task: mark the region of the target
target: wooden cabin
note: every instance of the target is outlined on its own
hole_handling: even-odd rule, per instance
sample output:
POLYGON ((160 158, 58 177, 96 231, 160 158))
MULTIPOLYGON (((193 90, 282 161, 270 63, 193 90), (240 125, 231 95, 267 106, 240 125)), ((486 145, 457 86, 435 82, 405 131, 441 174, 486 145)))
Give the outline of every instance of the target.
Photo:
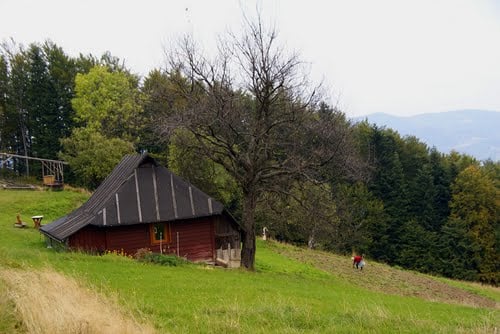
POLYGON ((230 213, 226 211, 222 204, 160 165, 149 155, 126 155, 112 172, 96 190, 86 203, 66 216, 62 217, 40 229, 52 246, 61 245, 70 249, 99 253, 107 251, 121 251, 132 255, 140 248, 147 248, 154 252, 174 254, 192 261, 217 262, 217 250, 232 249, 240 250, 241 229, 230 213))

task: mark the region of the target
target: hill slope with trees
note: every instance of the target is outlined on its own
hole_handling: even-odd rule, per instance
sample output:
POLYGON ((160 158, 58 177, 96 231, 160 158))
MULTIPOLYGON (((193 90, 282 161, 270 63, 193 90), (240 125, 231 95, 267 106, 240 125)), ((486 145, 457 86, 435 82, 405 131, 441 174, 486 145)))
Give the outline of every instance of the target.
MULTIPOLYGON (((245 36, 229 35, 218 56, 210 61, 194 47, 193 42, 185 39, 178 50, 172 50, 167 69, 155 69, 141 79, 112 55, 70 57, 59 47, 50 42, 21 46, 4 44, 0 53, 0 151, 43 158, 60 158, 69 161, 66 182, 94 190, 126 153, 147 151, 169 168, 224 204, 245 227, 244 265, 253 269, 256 237, 265 226, 275 239, 349 256, 353 253, 363 253, 371 259, 417 271, 494 284, 500 281, 500 227, 499 214, 500 163, 491 161, 479 162, 473 157, 455 152, 442 153, 413 136, 402 136, 396 131, 365 122, 352 123, 342 111, 328 105, 310 84, 299 57, 287 52, 280 44, 275 31, 268 31, 258 24, 249 23, 245 36)), ((40 175, 40 166, 17 159, 8 163, 2 162, 2 173, 9 175, 40 175)))

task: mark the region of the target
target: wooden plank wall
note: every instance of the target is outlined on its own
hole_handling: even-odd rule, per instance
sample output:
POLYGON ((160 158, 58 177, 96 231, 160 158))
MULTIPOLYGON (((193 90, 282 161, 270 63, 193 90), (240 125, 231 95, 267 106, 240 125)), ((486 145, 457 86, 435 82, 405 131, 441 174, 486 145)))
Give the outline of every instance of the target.
MULTIPOLYGON (((101 252, 105 250, 123 252, 132 256, 139 248, 148 248, 152 251, 158 253, 160 252, 159 244, 151 244, 149 224, 138 224, 134 225, 102 228, 87 226, 70 237, 70 247, 74 249, 78 249, 101 252)), ((170 223, 171 231, 171 243, 166 243, 162 244, 163 251, 184 257, 191 261, 215 261, 215 228, 214 217, 200 219, 180 221, 170 223)))
POLYGON ((122 251, 130 255, 134 255, 139 248, 147 248, 150 246, 149 229, 149 225, 145 224, 136 224, 138 225, 133 225, 107 228, 106 233, 106 242, 108 250, 121 252, 122 251))
POLYGON ((77 250, 83 250, 93 252, 102 252, 106 250, 106 242, 105 237, 104 230, 94 226, 88 225, 74 234, 69 237, 69 248, 77 250))
POLYGON ((191 220, 171 223, 172 241, 170 245, 170 251, 177 249, 177 235, 179 238, 179 250, 178 255, 186 258, 191 261, 203 261, 201 260, 211 261, 215 261, 215 250, 214 223, 212 218, 203 218, 205 219, 191 220))

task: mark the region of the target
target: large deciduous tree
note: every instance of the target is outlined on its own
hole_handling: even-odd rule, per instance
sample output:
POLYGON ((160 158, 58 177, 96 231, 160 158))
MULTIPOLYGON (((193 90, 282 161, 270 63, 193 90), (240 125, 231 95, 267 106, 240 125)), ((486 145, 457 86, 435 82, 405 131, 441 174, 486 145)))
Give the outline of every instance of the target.
POLYGON ((138 130, 141 128, 141 119, 142 109, 138 87, 138 80, 135 76, 123 71, 112 72, 107 66, 95 66, 86 74, 77 74, 75 81, 75 87, 76 95, 72 102, 73 107, 76 112, 77 119, 86 126, 104 134, 108 137, 118 137, 133 142, 137 141, 138 130))
POLYGON ((76 182, 80 185, 93 189, 97 188, 110 172, 123 157, 126 154, 130 154, 134 152, 134 148, 133 144, 119 138, 108 138, 91 128, 76 128, 70 137, 62 139, 61 142, 65 151, 60 153, 60 157, 69 163, 76 178, 76 182))
POLYGON ((174 129, 183 128, 191 132, 195 139, 191 144, 194 151, 224 167, 238 185, 242 194, 242 224, 243 228, 242 265, 250 270, 254 268, 255 254, 255 209, 259 198, 264 192, 278 191, 282 185, 301 178, 316 180, 320 176, 319 169, 328 165, 333 170, 346 172, 353 169, 354 161, 349 143, 349 127, 343 114, 333 109, 318 111, 319 91, 309 83, 304 64, 295 53, 289 53, 278 44, 276 31, 266 29, 259 18, 255 23, 247 21, 242 35, 229 34, 219 40, 217 56, 210 58, 201 52, 191 38, 182 39, 177 49, 169 54, 168 72, 179 73, 181 79, 177 89, 185 97, 186 104, 164 117, 161 126, 164 134, 172 134, 174 129))
POLYGON ((120 71, 112 72, 107 66, 95 66, 86 74, 77 74, 75 81, 75 98, 71 101, 80 127, 73 129, 71 136, 61 141, 63 149, 59 156, 68 162, 78 178, 77 183, 92 188, 97 187, 104 178, 121 159, 124 154, 134 152, 134 145, 138 140, 142 108, 139 100, 140 96, 137 78, 129 73, 120 71))
POLYGON ((479 281, 496 284, 500 281, 500 256, 497 243, 496 236, 498 232, 500 223, 499 218, 500 214, 499 209, 499 190, 495 186, 495 181, 489 178, 489 176, 477 166, 472 165, 461 172, 457 177, 452 187, 452 199, 450 203, 451 212, 448 225, 461 225, 467 237, 475 247, 473 254, 476 266, 475 268, 465 268, 468 269, 477 269, 479 281))

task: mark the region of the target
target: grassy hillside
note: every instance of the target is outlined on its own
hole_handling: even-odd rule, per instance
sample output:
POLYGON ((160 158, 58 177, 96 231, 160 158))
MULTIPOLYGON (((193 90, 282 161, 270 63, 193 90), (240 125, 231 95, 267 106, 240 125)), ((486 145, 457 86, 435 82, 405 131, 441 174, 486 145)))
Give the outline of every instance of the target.
MULTIPOLYGON (((82 203, 88 195, 75 192, 15 191, 0 190, 0 315, 0 333, 23 332, 28 331, 62 333, 66 331, 54 319, 63 319, 62 313, 76 312, 86 314, 81 323, 96 323, 103 321, 122 323, 120 319, 133 317, 138 322, 126 326, 133 328, 142 324, 147 328, 154 327, 158 333, 412 333, 493 333, 500 323, 500 289, 472 284, 433 278, 369 262, 363 272, 352 270, 350 259, 322 252, 315 252, 273 242, 258 242, 256 272, 221 269, 198 265, 186 265, 171 267, 140 263, 119 255, 92 256, 76 253, 58 253, 45 247, 43 239, 32 226, 30 216, 37 214, 45 215, 44 223, 54 220, 82 203), (30 315, 36 311, 47 316, 31 321, 37 323, 48 320, 43 329, 30 323, 30 315), (29 226, 25 229, 12 228, 18 211, 29 226), (22 304, 22 296, 27 296, 33 301, 22 304), (37 307, 30 311, 29 305, 46 305, 37 307), (104 310, 117 310, 108 315, 104 310)), ((106 332, 116 332, 110 328, 106 332)))

